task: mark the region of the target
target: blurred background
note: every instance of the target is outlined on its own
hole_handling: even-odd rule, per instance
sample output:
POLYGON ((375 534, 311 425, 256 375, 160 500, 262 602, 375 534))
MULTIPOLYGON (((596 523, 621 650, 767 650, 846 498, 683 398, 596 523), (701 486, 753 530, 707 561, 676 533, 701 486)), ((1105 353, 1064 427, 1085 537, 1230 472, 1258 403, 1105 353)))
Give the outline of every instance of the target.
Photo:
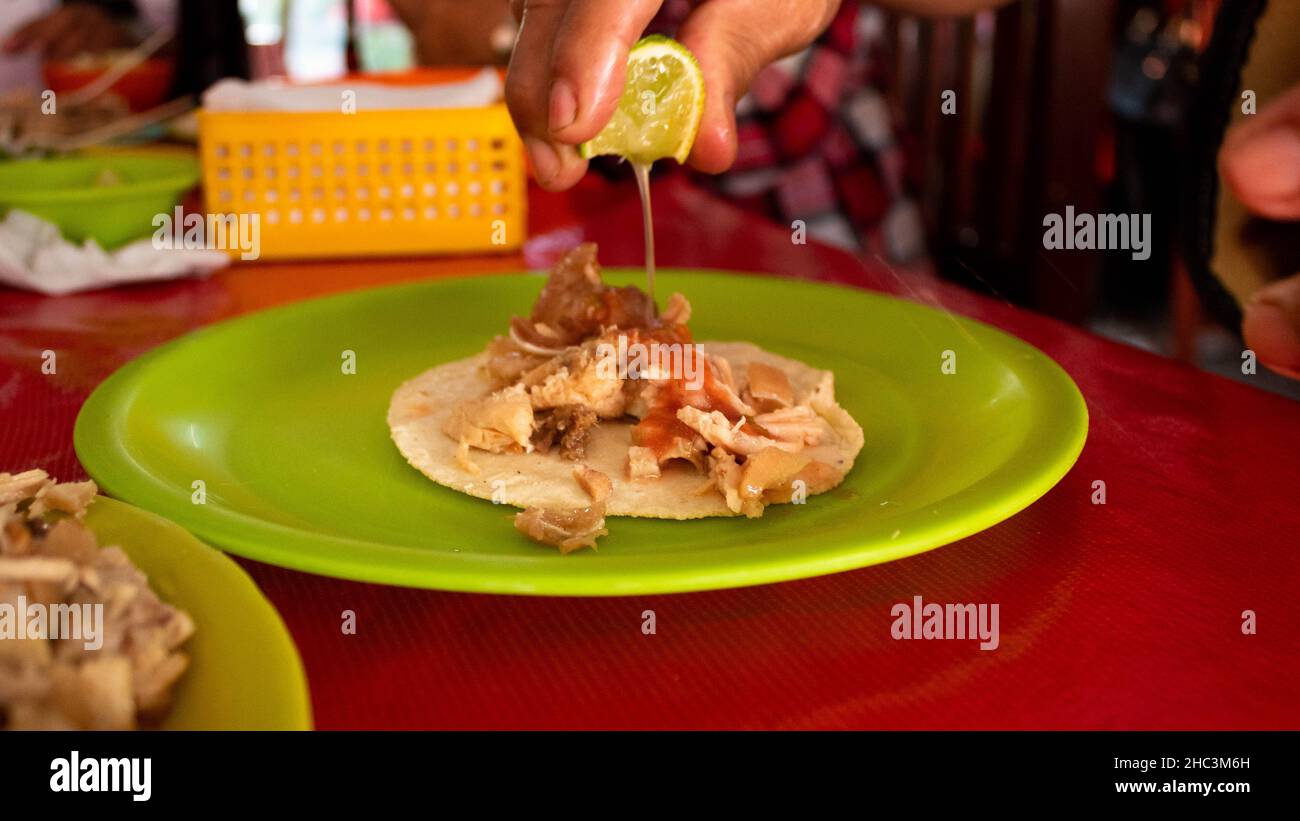
MULTIPOLYGON (((1208 308, 1181 253, 1180 208, 1187 195, 1188 117, 1199 84, 1197 58, 1209 41, 1221 0, 1024 0, 962 19, 924 20, 861 5, 851 21, 861 71, 871 87, 870 123, 849 123, 849 132, 866 132, 867 185, 878 179, 887 191, 877 214, 845 221, 851 228, 812 232, 820 238, 893 265, 901 276, 937 276, 1113 338, 1299 399, 1298 384, 1263 371, 1245 378, 1241 370, 1242 342, 1230 318, 1208 308), (1135 262, 1128 251, 1043 251, 1043 214, 1063 212, 1067 204, 1080 213, 1151 213, 1154 231, 1150 259, 1135 262), (953 114, 942 114, 936 102, 950 89, 959 101, 953 114)), ((229 73, 310 82, 330 80, 354 71, 399 72, 417 65, 504 65, 515 33, 507 1, 406 3, 381 0, 237 0, 237 20, 209 10, 201 29, 177 34, 176 59, 191 64, 192 92, 229 73), (248 45, 237 58, 210 48, 226 28, 248 45)), ((753 188, 766 169, 740 169, 728 179, 699 182, 784 222, 792 208, 779 189, 753 188)), ((137 0, 135 23, 144 30, 177 26, 174 1, 137 0)), ((7 28, 59 4, 40 0, 6 0, 7 28)), ((7 55, 4 84, 13 85, 36 57, 7 55)), ((765 128, 774 118, 764 109, 754 115, 765 128)), ((814 69, 797 69, 806 83, 814 69)))
POLYGON ((1222 0, 1030 0, 963 20, 927 21, 888 16, 887 36, 896 79, 890 100, 903 125, 927 233, 930 258, 941 276, 1087 327, 1100 334, 1300 399, 1296 384, 1270 373, 1243 377, 1239 331, 1208 311, 1192 282, 1182 255, 1182 204, 1188 196, 1188 126, 1199 80, 1197 57, 1207 46, 1222 0), (1127 251, 1043 252, 1041 215, 1061 212, 1067 204, 1087 213, 1151 213, 1155 232, 1150 260, 1135 261, 1127 251), (950 88, 973 104, 958 111, 955 129, 928 102, 950 88))
MULTIPOLYGON (((930 21, 876 10, 864 24, 879 41, 888 67, 879 74, 907 160, 908 176, 923 218, 928 264, 942 277, 1087 327, 1100 334, 1242 379, 1239 334, 1206 316, 1181 260, 1180 223, 1186 123, 1197 85, 1197 54, 1206 46, 1221 0, 1027 0, 965 19, 930 21), (1150 260, 1134 261, 1128 251, 1043 253, 1041 216, 1070 204, 1080 213, 1152 213, 1154 241, 1150 260), (933 104, 946 89, 957 93, 956 124, 933 104)), ((346 68, 348 5, 347 0, 240 0, 250 43, 273 54, 260 67, 274 67, 282 54, 286 73, 303 79, 336 75, 346 68)), ((366 70, 390 70, 413 65, 417 58, 411 35, 384 0, 355 0, 356 55, 366 70)), ((1296 383, 1267 373, 1250 376, 1252 382, 1300 398, 1296 383)), ((461 54, 444 54, 447 63, 463 62, 461 54)))

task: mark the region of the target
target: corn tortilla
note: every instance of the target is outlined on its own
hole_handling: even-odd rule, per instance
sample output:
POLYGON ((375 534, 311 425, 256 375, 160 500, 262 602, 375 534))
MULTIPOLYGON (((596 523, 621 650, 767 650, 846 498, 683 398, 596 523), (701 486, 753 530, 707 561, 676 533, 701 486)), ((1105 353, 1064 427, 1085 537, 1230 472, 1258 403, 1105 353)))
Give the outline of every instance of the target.
MULTIPOLYGON (((461 402, 487 395, 493 387, 483 368, 488 354, 482 354, 437 366, 401 384, 392 397, 387 419, 393 440, 408 463, 438 484, 482 499, 494 499, 518 507, 569 508, 591 505, 591 499, 573 477, 574 461, 562 457, 556 448, 549 453, 494 453, 470 448, 469 457, 480 469, 476 475, 465 470, 456 460, 457 443, 442 432, 443 422, 461 402)), ((718 491, 704 487, 708 477, 680 459, 665 466, 659 479, 627 479, 627 457, 633 422, 604 419, 588 434, 585 457, 581 462, 608 475, 614 484, 607 506, 607 515, 681 519, 734 515, 718 491)), ((833 399, 833 390, 813 406, 824 428, 821 442, 800 452, 847 474, 864 443, 862 428, 833 399)), ((788 377, 797 403, 802 401, 833 374, 741 342, 705 342, 702 350, 728 359, 737 379, 743 382, 748 363, 756 361, 781 369, 788 377)))

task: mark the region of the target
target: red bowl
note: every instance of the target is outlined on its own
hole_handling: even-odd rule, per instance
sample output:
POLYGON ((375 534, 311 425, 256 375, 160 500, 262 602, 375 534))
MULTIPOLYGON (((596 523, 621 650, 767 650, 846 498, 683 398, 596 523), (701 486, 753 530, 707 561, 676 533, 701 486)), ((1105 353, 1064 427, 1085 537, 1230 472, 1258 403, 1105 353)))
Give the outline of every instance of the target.
MULTIPOLYGON (((144 61, 127 73, 110 87, 110 91, 123 98, 132 112, 146 111, 167 101, 175 70, 174 60, 161 58, 152 58, 144 61)), ((88 84, 107 71, 108 65, 86 66, 77 62, 53 61, 43 64, 43 72, 48 88, 58 95, 71 92, 88 84)))

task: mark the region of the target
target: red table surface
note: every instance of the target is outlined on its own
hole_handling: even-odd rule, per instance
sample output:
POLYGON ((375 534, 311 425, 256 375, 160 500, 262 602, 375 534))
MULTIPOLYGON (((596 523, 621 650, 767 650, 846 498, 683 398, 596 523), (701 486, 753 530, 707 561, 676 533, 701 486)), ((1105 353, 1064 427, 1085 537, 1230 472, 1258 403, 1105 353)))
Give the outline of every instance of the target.
MULTIPOLYGON (((1300 404, 1133 349, 945 283, 897 277, 880 261, 868 264, 828 246, 792 244, 790 235, 670 177, 655 187, 659 258, 664 265, 728 268, 851 283, 928 303, 996 325, 1044 350, 1073 376, 1086 398, 1092 421, 1088 442, 1075 468, 1045 497, 1012 519, 960 542, 908 559, 837 575, 745 589, 680 595, 593 599, 508 597, 401 589, 312 576, 240 559, 285 619, 303 657, 319 728, 1300 728, 1297 687, 1300 404), (928 602, 999 603, 1001 645, 992 652, 967 641, 900 641, 890 638, 891 607, 918 594, 928 602), (357 613, 357 635, 341 634, 341 611, 357 613), (1242 633, 1244 610, 1257 613, 1257 634, 1242 633), (656 634, 641 633, 644 610, 656 612, 656 634), (1095 480, 1106 482, 1106 505, 1091 503, 1095 480)), ((598 241, 606 264, 640 265, 641 229, 634 187, 589 180, 574 193, 531 195, 533 236, 522 256, 242 265, 206 280, 135 286, 55 299, 0 289, 0 471, 40 466, 66 480, 85 476, 71 445, 75 415, 90 390, 125 361, 190 329, 275 303, 401 280, 542 266, 580 240, 598 241), (41 352, 57 351, 58 375, 41 375, 41 352)))

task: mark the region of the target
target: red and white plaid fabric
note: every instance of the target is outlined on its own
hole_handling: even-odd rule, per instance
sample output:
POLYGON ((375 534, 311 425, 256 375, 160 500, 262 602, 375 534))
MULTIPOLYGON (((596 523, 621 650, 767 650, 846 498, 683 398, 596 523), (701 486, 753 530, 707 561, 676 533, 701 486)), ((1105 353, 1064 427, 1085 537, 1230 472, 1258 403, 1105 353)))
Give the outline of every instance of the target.
MULTIPOLYGON (((903 152, 883 90, 888 80, 883 13, 845 1, 827 31, 806 50, 769 66, 758 74, 748 94, 738 103, 738 158, 732 169, 720 176, 696 175, 700 181, 742 206, 788 225, 801 219, 809 235, 824 242, 906 263, 924 253, 921 213, 910 193, 903 152)), ((689 12, 694 0, 667 0, 651 29, 670 35, 689 12)))

